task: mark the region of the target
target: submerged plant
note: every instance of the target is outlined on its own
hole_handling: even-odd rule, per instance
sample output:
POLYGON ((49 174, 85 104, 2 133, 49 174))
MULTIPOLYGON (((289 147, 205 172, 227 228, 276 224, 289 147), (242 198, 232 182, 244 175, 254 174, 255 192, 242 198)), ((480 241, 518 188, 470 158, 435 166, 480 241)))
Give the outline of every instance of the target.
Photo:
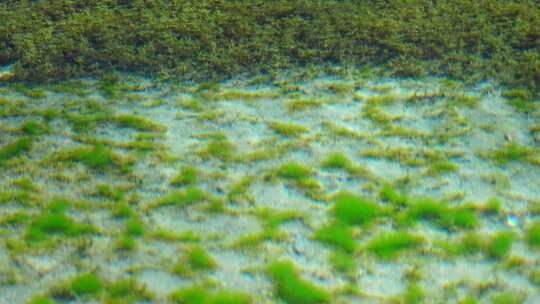
POLYGON ((300 303, 307 304, 328 303, 330 300, 330 296, 328 292, 312 283, 301 278, 292 262, 286 261, 278 261, 271 264, 267 267, 267 272, 272 279, 274 283, 276 294, 280 299, 289 304, 293 304, 300 303))
POLYGON ((485 249, 488 256, 497 259, 501 259, 505 257, 510 253, 515 237, 513 233, 509 232, 503 232, 499 232, 492 236, 492 237, 487 244, 485 249))
POLYGON ((31 148, 33 143, 32 139, 28 137, 24 137, 16 140, 0 148, 0 166, 6 161, 10 159, 18 156, 23 153, 28 152, 31 148))
POLYGON ((314 234, 313 238, 319 241, 333 246, 346 252, 351 253, 355 251, 357 247, 356 243, 353 236, 353 232, 352 228, 348 225, 338 222, 333 222, 317 230, 314 234))
POLYGON ((400 252, 413 249, 419 247, 423 242, 422 238, 418 237, 406 232, 396 232, 394 233, 389 233, 378 236, 369 241, 365 248, 369 252, 375 255, 380 258, 386 259, 390 259, 395 258, 398 254, 400 252))
POLYGON ((203 248, 199 246, 195 246, 190 248, 186 254, 181 258, 178 264, 174 267, 173 272, 179 275, 186 276, 191 275, 192 272, 201 271, 211 271, 217 269, 218 265, 212 256, 203 248))
POLYGON ((173 303, 184 304, 251 304, 252 300, 250 296, 244 293, 222 290, 216 292, 202 286, 197 286, 196 285, 186 288, 180 289, 172 293, 169 298, 173 303))
POLYGON ((301 125, 296 124, 292 123, 288 123, 275 121, 276 122, 271 122, 267 123, 267 126, 275 132, 283 136, 294 137, 298 136, 309 131, 307 128, 301 125))
POLYGON ((377 204, 362 197, 357 196, 350 193, 342 193, 336 196, 334 205, 332 208, 332 213, 337 221, 351 225, 363 225, 372 221, 383 214, 382 208, 377 204))
POLYGON ((529 226, 526 233, 526 238, 528 245, 532 248, 536 249, 540 249, 540 221, 536 221, 529 226))
POLYGON ((90 296, 95 295, 101 292, 103 288, 103 284, 101 278, 95 274, 91 273, 87 273, 79 276, 73 279, 70 285, 70 289, 75 295, 80 296, 90 296))

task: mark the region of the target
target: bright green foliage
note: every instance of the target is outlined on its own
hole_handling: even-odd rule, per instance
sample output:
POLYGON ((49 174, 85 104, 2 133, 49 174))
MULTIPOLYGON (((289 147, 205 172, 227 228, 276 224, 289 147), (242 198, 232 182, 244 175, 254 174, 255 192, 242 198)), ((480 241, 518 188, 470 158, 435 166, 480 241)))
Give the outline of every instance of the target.
POLYGON ((453 172, 457 171, 459 168, 455 163, 448 161, 438 161, 429 165, 428 169, 426 170, 426 174, 430 176, 435 176, 453 172))
POLYGON ((481 252, 483 244, 482 239, 476 233, 472 232, 464 235, 457 244, 453 244, 448 248, 451 253, 457 255, 471 255, 476 253, 481 252))
POLYGON ((491 257, 497 259, 501 259, 507 256, 510 252, 515 238, 513 233, 509 232, 497 232, 491 239, 488 243, 486 249, 487 254, 491 257))
POLYGON ((323 227, 315 232, 314 237, 317 241, 323 242, 336 247, 350 253, 355 251, 356 247, 355 241, 353 237, 353 232, 351 227, 345 224, 336 222, 323 227))
POLYGON ((407 196, 395 190, 391 185, 387 184, 384 184, 379 193, 379 198, 384 201, 387 201, 397 206, 402 207, 408 204, 408 200, 407 196))
POLYGON ((341 153, 333 153, 329 155, 328 155, 326 159, 322 162, 321 166, 324 168, 334 168, 347 170, 352 167, 352 161, 345 155, 341 153))
POLYGON ((206 159, 209 158, 215 158, 224 161, 229 161, 233 159, 234 153, 236 149, 234 145, 226 139, 214 139, 207 144, 206 148, 200 151, 200 156, 206 159))
POLYGON ((19 130, 25 134, 29 136, 35 136, 44 134, 49 133, 49 128, 46 126, 36 121, 27 121, 20 126, 19 130))
POLYGON ((199 246, 194 246, 188 253, 186 262, 188 263, 192 270, 213 270, 217 268, 217 264, 215 260, 208 253, 205 249, 199 246))
POLYGON ((410 250, 418 247, 422 244, 423 240, 419 237, 418 237, 406 232, 397 232, 393 233, 384 234, 374 238, 367 244, 366 249, 370 253, 374 254, 380 258, 387 259, 391 259, 396 257, 398 253, 406 250, 410 250))
POLYGON ((504 165, 511 162, 526 161, 535 154, 534 150, 528 147, 522 146, 516 143, 510 143, 497 150, 496 150, 491 153, 491 157, 497 164, 504 165))
POLYGON ((131 218, 126 222, 125 227, 125 233, 130 236, 134 237, 138 237, 143 236, 144 232, 144 226, 142 220, 135 218, 131 218))
POLYGON ((107 295, 108 299, 115 300, 120 300, 124 303, 134 303, 140 301, 147 300, 151 300, 151 295, 146 292, 144 287, 140 285, 134 280, 123 280, 112 283, 111 285, 107 287, 107 295))
POLYGON ((279 134, 284 136, 293 137, 298 136, 304 133, 308 132, 308 129, 303 126, 296 124, 292 123, 278 122, 270 122, 266 125, 275 132, 279 134))
POLYGON ((525 297, 525 296, 516 292, 505 291, 495 294, 491 299, 491 303, 494 304, 520 304, 524 303, 525 297))
POLYGON ((57 302, 53 300, 48 297, 44 296, 35 296, 37 297, 33 297, 30 301, 29 304, 56 304, 57 302))
POLYGON ((173 192, 158 200, 150 204, 150 208, 153 208, 170 205, 175 205, 179 207, 184 207, 204 200, 207 198, 207 194, 199 188, 195 187, 191 187, 181 191, 177 191, 173 192))
POLYGON ((425 198, 411 204, 411 206, 400 220, 401 220, 405 223, 412 223, 420 220, 429 221, 443 228, 448 229, 462 228, 467 229, 473 228, 477 226, 478 222, 474 209, 467 207, 448 207, 444 202, 440 202, 425 198))
POLYGON ((114 120, 119 127, 127 128, 131 128, 140 131, 152 132, 153 131, 162 131, 165 127, 157 124, 143 117, 132 115, 124 114, 116 116, 114 120))
POLYGON ((48 236, 53 235, 78 236, 87 233, 93 233, 97 230, 92 226, 87 224, 80 224, 75 222, 69 217, 64 214, 68 206, 64 202, 58 201, 53 201, 45 212, 33 219, 28 228, 26 234, 27 241, 40 241, 45 240, 48 236))
POLYGON ((171 294, 170 298, 173 303, 186 304, 248 304, 252 303, 251 297, 248 295, 242 293, 226 291, 220 291, 213 293, 209 291, 205 288, 198 286, 194 286, 178 290, 171 294))
POLYGON ((418 304, 423 303, 423 302, 425 298, 425 291, 418 285, 413 283, 409 285, 406 292, 404 296, 404 303, 407 304, 418 304))
POLYGON ((189 276, 193 274, 193 272, 200 271, 211 271, 217 269, 218 266, 217 263, 211 255, 203 248, 199 246, 194 246, 187 251, 181 258, 178 264, 174 265, 173 272, 182 276, 189 276))
POLYGON ((0 148, 0 165, 7 160, 18 156, 30 150, 33 142, 31 138, 27 137, 23 137, 12 142, 0 148))
POLYGON ((267 271, 274 283, 276 295, 286 303, 291 304, 301 303, 305 304, 328 303, 330 300, 330 296, 328 292, 301 278, 294 266, 292 262, 286 261, 279 261, 271 264, 267 267, 267 271))
POLYGON ((179 174, 173 178, 172 182, 171 180, 171 185, 177 186, 192 185, 196 183, 197 182, 199 173, 197 169, 193 167, 187 166, 186 166, 181 169, 179 174))
POLYGON ((88 296, 95 295, 101 292, 103 288, 103 284, 101 279, 95 274, 91 273, 87 273, 79 276, 74 279, 71 283, 70 290, 78 296, 88 296))
POLYGON ((540 249, 540 221, 536 221, 529 226, 526 233, 526 238, 528 243, 530 247, 537 249, 540 249))
POLYGON ((375 203, 364 198, 348 193, 341 193, 336 198, 335 204, 332 209, 333 214, 336 220, 351 225, 363 225, 372 221, 376 218, 382 215, 382 209, 375 203))
POLYGON ((98 145, 91 147, 87 147, 75 149, 66 153, 66 155, 62 155, 61 158, 69 161, 73 161, 80 162, 84 164, 90 168, 96 170, 103 170, 118 167, 122 165, 120 157, 115 154, 108 148, 102 145, 98 145))
POLYGON ((331 254, 330 258, 329 260, 335 270, 344 273, 350 273, 355 270, 356 265, 354 257, 350 253, 342 251, 343 250, 334 250, 331 254))
POLYGON ((277 173, 279 177, 292 180, 299 181, 307 179, 311 176, 312 170, 305 166, 295 162, 291 162, 282 165, 278 170, 277 173))

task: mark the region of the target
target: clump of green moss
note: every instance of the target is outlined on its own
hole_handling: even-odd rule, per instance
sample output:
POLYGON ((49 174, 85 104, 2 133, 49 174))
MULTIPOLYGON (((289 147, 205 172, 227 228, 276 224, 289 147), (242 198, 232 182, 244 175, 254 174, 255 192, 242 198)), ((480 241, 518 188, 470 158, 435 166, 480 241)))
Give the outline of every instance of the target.
POLYGON ((486 252, 489 257, 497 259, 501 259, 507 256, 510 252, 512 248, 515 237, 513 233, 509 232, 503 232, 499 232, 492 236, 488 243, 487 243, 485 248, 486 252))
POLYGON ((198 181, 199 173, 197 169, 193 167, 189 166, 185 166, 183 167, 182 167, 178 175, 177 175, 172 179, 170 183, 174 186, 179 186, 192 185, 196 183, 198 181))
POLYGON ((351 160, 345 155, 341 153, 331 153, 322 161, 321 166, 321 167, 326 168, 339 169, 348 170, 353 167, 353 164, 351 160))
POLYGON ((78 148, 59 154, 58 159, 63 160, 82 163, 91 169, 102 171, 109 169, 121 168, 125 168, 127 163, 121 157, 105 146, 101 145, 96 145, 94 146, 78 148))
POLYGON ((276 121, 275 122, 271 122, 267 123, 267 126, 275 132, 281 135, 291 137, 296 137, 305 133, 309 131, 306 127, 296 124, 276 121))
POLYGON ((186 254, 182 257, 177 265, 173 268, 173 272, 179 275, 186 276, 191 275, 192 272, 201 271, 212 271, 218 268, 218 264, 214 259, 205 249, 200 246, 194 246, 188 250, 186 254))
POLYGON ((526 233, 526 239, 528 244, 531 248, 540 249, 540 221, 536 221, 529 226, 526 233))
POLYGON ((267 272, 272 279, 274 283, 276 294, 283 302, 291 304, 302 303, 306 304, 327 303, 330 301, 330 294, 323 289, 301 278, 294 266, 292 262, 286 261, 280 261, 270 264, 267 268, 267 272))
POLYGON ((0 148, 0 166, 6 161, 10 159, 18 156, 24 153, 29 151, 32 147, 33 141, 30 137, 24 137, 11 142, 4 146, 0 148))
POLYGON ((26 239, 29 241, 41 241, 46 239, 51 235, 77 236, 88 233, 95 233, 97 229, 92 226, 93 225, 76 223, 73 219, 64 214, 69 207, 67 202, 62 200, 56 200, 51 202, 44 212, 32 220, 26 232, 26 239))
POLYGON ((516 292, 508 291, 503 291, 497 293, 491 297, 491 303, 496 304, 523 304, 526 297, 522 294, 516 292))
POLYGON ((172 293, 169 298, 173 303, 186 304, 249 304, 253 302, 250 296, 244 293, 221 290, 214 292, 209 291, 208 288, 200 286, 193 286, 181 289, 180 289, 172 293))
POLYGON ((56 304, 57 302, 53 300, 46 296, 34 296, 29 302, 29 304, 56 304))
POLYGON ((175 191, 151 203, 147 208, 157 208, 163 206, 171 205, 175 205, 179 207, 183 207, 199 202, 203 201, 209 196, 204 191, 199 188, 195 187, 190 187, 182 191, 175 191))
POLYGON ((19 131, 29 136, 36 136, 45 134, 50 133, 50 131, 49 127, 43 124, 36 121, 26 121, 19 127, 19 131))
POLYGON ((70 290, 76 295, 80 297, 86 297, 95 296, 99 294, 103 289, 103 283, 100 277, 93 273, 88 273, 80 275, 72 280, 70 286, 70 290))
POLYGON ((141 285, 136 281, 132 279, 127 280, 122 280, 114 282, 106 287, 107 298, 110 302, 115 303, 122 301, 122 303, 137 303, 143 301, 150 301, 155 297, 146 290, 144 286, 141 285))
POLYGON ((297 181, 301 181, 309 178, 312 174, 312 170, 304 165, 294 162, 290 162, 282 165, 277 171, 278 176, 282 178, 297 181))
POLYGON ((379 197, 381 200, 389 202, 398 207, 403 207, 407 205, 408 203, 408 197, 404 194, 399 191, 398 191, 391 185, 387 183, 385 183, 382 187, 379 192, 379 197))
POLYGON ((222 161, 229 161, 234 159, 234 153, 236 149, 234 144, 233 144, 225 138, 220 138, 218 139, 214 139, 209 142, 206 147, 199 152, 199 155, 203 158, 207 159, 210 158, 214 158, 218 159, 222 161))
POLYGON ((431 176, 436 176, 457 171, 459 168, 456 164, 450 161, 438 161, 431 164, 430 164, 425 173, 426 175, 431 176))
POLYGON ((383 214, 383 209, 377 204, 362 197, 357 196, 350 193, 341 193, 335 197, 335 202, 332 208, 332 212, 336 220, 351 225, 363 225, 372 221, 383 214))
POLYGON ((351 253, 355 251, 357 247, 356 243, 353 236, 353 232, 352 228, 348 225, 341 223, 337 222, 333 222, 317 230, 314 234, 314 238, 319 241, 333 246, 346 252, 351 253))
POLYGON ((390 259, 395 258, 398 254, 400 252, 413 249, 419 247, 423 242, 422 238, 418 237, 406 232, 397 232, 393 233, 389 233, 378 236, 369 241, 366 246, 365 250, 377 256, 384 259, 390 259))
POLYGON ((513 162, 526 161, 530 161, 535 154, 535 150, 529 147, 522 146, 516 143, 510 143, 505 145, 501 149, 495 150, 490 152, 488 156, 494 161, 500 165, 504 165, 513 162))
POLYGON ((420 220, 429 221, 443 228, 450 229, 461 228, 468 229, 476 227, 478 223, 478 219, 474 208, 468 206, 454 207, 448 207, 445 203, 426 198, 423 198, 415 202, 411 203, 411 205, 402 217, 398 217, 398 220, 402 223, 413 223, 420 220))
POLYGON ((149 132, 162 131, 166 128, 164 126, 157 124, 145 118, 135 115, 123 114, 115 117, 114 120, 119 127, 130 128, 140 131, 149 132))

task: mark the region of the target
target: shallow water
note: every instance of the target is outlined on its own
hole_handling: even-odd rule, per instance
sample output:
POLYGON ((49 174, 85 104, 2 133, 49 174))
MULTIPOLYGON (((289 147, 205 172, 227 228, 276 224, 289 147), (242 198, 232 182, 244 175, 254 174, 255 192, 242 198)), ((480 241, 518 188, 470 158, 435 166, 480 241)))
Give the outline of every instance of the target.
POLYGON ((66 89, 53 86, 32 89, 9 86, 1 87, 0 148, 24 137, 32 139, 32 148, 5 159, 0 176, 1 272, 0 303, 23 303, 43 293, 61 302, 89 302, 111 298, 106 289, 87 295, 78 294, 69 283, 78 275, 93 272, 105 283, 132 278, 151 295, 133 302, 168 302, 173 291, 197 285, 249 294, 254 303, 279 303, 288 301, 276 288, 267 268, 272 261, 292 261, 302 277, 331 294, 331 303, 381 303, 409 299, 417 294, 428 303, 456 303, 468 297, 487 302, 505 295, 533 303, 540 301, 539 249, 528 242, 527 236, 540 211, 540 181, 539 110, 521 114, 501 96, 502 89, 490 82, 471 89, 438 77, 414 80, 372 79, 353 74, 346 77, 322 77, 298 80, 287 77, 253 86, 252 79, 235 79, 212 86, 209 91, 199 84, 174 84, 134 77, 123 78, 112 90, 112 96, 105 96, 95 80, 85 80, 66 89), (354 264, 341 272, 329 261, 337 246, 316 238, 317 232, 334 220, 335 195, 345 191, 367 199, 385 211, 363 224, 351 224, 355 247, 348 255, 354 264), (403 225, 399 220, 425 196, 449 208, 465 208, 473 217, 473 224, 444 226, 428 216, 403 225), (28 235, 58 196, 67 200, 66 214, 73 222, 92 225, 93 233, 75 233, 58 228, 37 241, 28 235), (400 250, 390 259, 377 255, 368 244, 379 237, 397 231, 410 233, 422 241, 407 250, 400 250), (178 264, 189 264, 185 257, 196 244, 206 250, 216 265, 207 269, 174 270, 178 264), (265 215, 271 211, 293 211, 295 215, 276 224, 277 235, 249 243, 238 243, 265 231, 265 215), (499 232, 513 232, 513 243, 500 257, 490 254, 490 241, 499 232), (168 203, 160 201, 172 192, 202 190, 203 198, 187 203, 177 197, 168 203), (452 253, 465 235, 474 235, 481 241, 471 254, 452 253), (306 166, 308 177, 293 178, 283 173, 283 165, 292 163, 306 166), (340 152, 350 160, 349 165, 335 168, 323 165, 329 155, 340 152), (380 193, 385 186, 407 197, 404 205, 385 199, 380 193), (186 166, 196 170, 197 180, 181 183, 172 182, 186 166), (82 153, 99 154, 95 147, 105 147, 105 164, 93 165, 82 153), (134 123, 121 122, 122 114, 145 118, 134 123), (495 197, 501 205, 490 213, 485 206, 495 197), (136 221, 142 231, 129 233, 129 221, 136 221), (135 243, 127 249, 118 244, 127 237, 135 243), (509 156, 501 152, 513 147, 522 152, 509 156), (21 127, 30 121, 39 123, 37 129, 21 127), (119 216, 119 206, 124 206, 128 215, 119 216), (84 92, 73 92, 73 87, 84 88, 84 92), (13 214, 25 215, 13 221, 13 214))

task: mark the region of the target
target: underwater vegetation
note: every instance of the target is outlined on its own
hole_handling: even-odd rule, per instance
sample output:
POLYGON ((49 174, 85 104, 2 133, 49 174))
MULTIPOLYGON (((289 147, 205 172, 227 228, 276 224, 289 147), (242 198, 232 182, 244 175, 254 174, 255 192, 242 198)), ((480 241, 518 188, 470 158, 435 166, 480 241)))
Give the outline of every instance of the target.
POLYGON ((4 146, 0 147, 0 166, 6 161, 19 155, 30 150, 32 146, 33 141, 30 137, 25 137, 13 141, 4 146))
POLYGON ((330 296, 328 292, 323 289, 304 279, 298 274, 298 271, 290 261, 277 261, 267 266, 267 272, 274 282, 275 290, 276 294, 285 302, 290 304, 297 303, 313 304, 320 303, 328 303, 330 300, 330 296))
MULTIPOLYGON (((366 63, 383 64, 391 74, 402 77, 416 77, 431 73, 448 75, 453 78, 473 80, 494 77, 506 84, 525 88, 531 92, 537 91, 540 83, 539 73, 540 61, 537 30, 540 18, 535 2, 507 1, 472 2, 468 1, 436 2, 425 0, 392 3, 335 1, 269 2, 261 1, 187 1, 180 5, 170 1, 160 0, 153 3, 108 1, 104 3, 90 2, 75 4, 63 2, 35 1, 26 2, 6 1, 0 7, 0 20, 4 20, 6 30, 0 32, 0 64, 14 64, 16 78, 40 81, 107 72, 111 69, 160 74, 166 77, 204 78, 233 75, 245 70, 257 72, 324 62, 361 64, 366 63), (114 7, 115 14, 110 13, 109 7, 114 7), (29 13, 35 18, 25 18, 29 13), (323 39, 324 43, 312 43, 323 39)), ((116 79, 109 76, 99 87, 107 96, 117 96, 116 79)), ((351 89, 351 85, 339 84, 326 87, 333 92, 341 95, 351 89)), ((32 89, 24 93, 31 98, 44 98, 44 92, 32 89)))

